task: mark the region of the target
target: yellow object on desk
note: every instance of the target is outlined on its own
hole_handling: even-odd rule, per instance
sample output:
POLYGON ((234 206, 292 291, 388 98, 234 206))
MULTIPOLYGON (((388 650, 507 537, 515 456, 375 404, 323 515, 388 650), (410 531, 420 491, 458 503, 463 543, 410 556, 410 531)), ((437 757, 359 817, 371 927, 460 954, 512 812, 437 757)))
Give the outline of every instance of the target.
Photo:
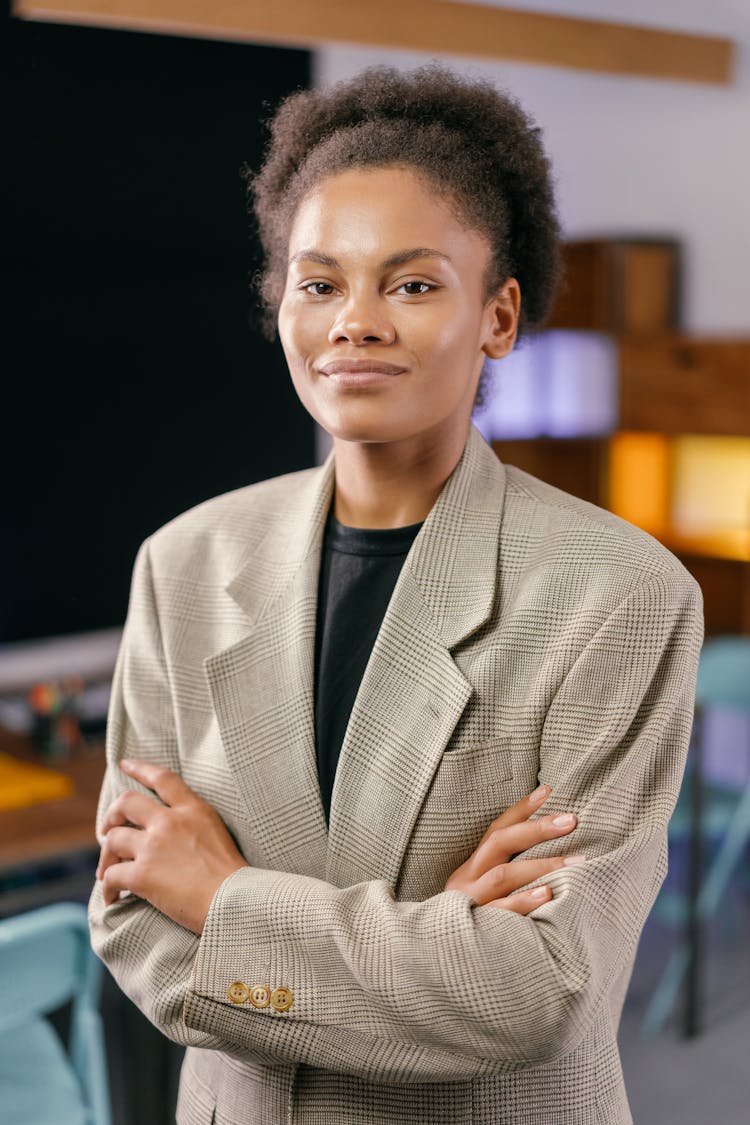
POLYGON ((66 775, 50 768, 25 761, 0 751, 0 811, 26 807, 37 803, 64 798, 72 794, 74 787, 72 780, 66 775))

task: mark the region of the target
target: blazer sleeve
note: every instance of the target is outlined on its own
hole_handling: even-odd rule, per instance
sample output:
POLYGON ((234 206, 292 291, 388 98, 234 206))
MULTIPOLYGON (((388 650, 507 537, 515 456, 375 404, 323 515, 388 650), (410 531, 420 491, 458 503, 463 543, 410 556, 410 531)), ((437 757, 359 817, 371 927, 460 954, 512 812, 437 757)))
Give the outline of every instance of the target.
MULTIPOLYGON (((105 812, 114 799, 127 787, 146 791, 119 770, 119 761, 127 756, 153 762, 180 771, 174 715, 152 582, 148 539, 140 548, 134 567, 128 615, 114 675, 107 727, 107 766, 98 806, 97 835, 105 812)), ((165 1035, 182 1045, 233 1050, 245 1057, 254 1052, 225 1043, 209 1031, 189 1028, 182 1018, 183 1005, 199 942, 198 937, 134 895, 125 895, 109 908, 104 906, 100 883, 96 882, 89 901, 89 922, 92 945, 126 994, 165 1035)))
MULTIPOLYGON (((196 954, 183 1008, 184 1023, 196 1032, 297 1062, 381 1080, 412 1082, 465 1079, 538 1065, 569 1053, 583 1041, 614 981, 630 965, 639 934, 665 873, 667 824, 677 798, 691 728, 696 670, 702 635, 700 592, 690 577, 677 569, 642 580, 611 614, 577 656, 548 709, 540 747, 540 779, 553 786, 553 807, 577 811, 580 823, 572 845, 587 861, 547 877, 555 897, 528 917, 476 904, 458 891, 443 892, 424 902, 397 901, 390 886, 378 880, 341 889, 309 877, 249 868, 233 873, 216 892, 196 954), (226 990, 233 981, 290 988, 295 1003, 285 1012, 231 1003, 226 990)), ((524 854, 555 854, 561 843, 552 841, 524 854)))

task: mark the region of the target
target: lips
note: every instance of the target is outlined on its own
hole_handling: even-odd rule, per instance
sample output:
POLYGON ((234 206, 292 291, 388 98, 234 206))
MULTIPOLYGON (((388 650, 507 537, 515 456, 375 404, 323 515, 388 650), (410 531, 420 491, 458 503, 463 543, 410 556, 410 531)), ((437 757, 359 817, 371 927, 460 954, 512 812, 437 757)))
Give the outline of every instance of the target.
POLYGON ((335 376, 378 374, 388 376, 396 376, 406 371, 405 367, 371 359, 363 358, 355 359, 340 359, 321 365, 317 369, 322 375, 335 376))

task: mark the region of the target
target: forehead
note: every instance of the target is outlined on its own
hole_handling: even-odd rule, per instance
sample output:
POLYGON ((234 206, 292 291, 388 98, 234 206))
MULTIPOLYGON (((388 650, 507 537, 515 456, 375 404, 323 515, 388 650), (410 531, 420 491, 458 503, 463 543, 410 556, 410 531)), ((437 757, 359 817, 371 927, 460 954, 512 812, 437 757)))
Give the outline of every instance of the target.
POLYGON ((424 177, 408 167, 390 166, 386 168, 354 169, 330 175, 314 186, 301 201, 291 226, 289 246, 290 258, 305 249, 313 249, 340 260, 362 260, 383 261, 408 246, 433 247, 463 267, 474 265, 484 270, 490 247, 482 234, 461 222, 456 206, 424 177))

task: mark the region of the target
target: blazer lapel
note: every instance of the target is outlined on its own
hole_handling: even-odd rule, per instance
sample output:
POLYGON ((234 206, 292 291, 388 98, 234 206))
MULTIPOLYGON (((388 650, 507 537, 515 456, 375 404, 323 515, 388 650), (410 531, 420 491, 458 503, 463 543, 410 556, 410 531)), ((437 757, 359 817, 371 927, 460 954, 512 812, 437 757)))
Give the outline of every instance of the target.
POLYGON ((317 778, 313 717, 314 642, 319 562, 322 536, 333 487, 333 465, 331 457, 319 473, 312 473, 291 504, 280 509, 274 529, 227 587, 227 592, 246 611, 252 630, 237 643, 205 660, 205 668, 226 756, 252 825, 252 838, 262 851, 262 863, 270 868, 321 877, 326 866, 327 828, 317 778))
POLYGON ((483 625, 489 616, 496 597, 498 548, 505 480, 503 467, 473 426, 462 458, 446 484, 415 541, 402 570, 359 689, 340 756, 332 798, 326 879, 340 886, 378 877, 395 886, 415 821, 444 750, 473 690, 454 661, 450 651, 483 625))

